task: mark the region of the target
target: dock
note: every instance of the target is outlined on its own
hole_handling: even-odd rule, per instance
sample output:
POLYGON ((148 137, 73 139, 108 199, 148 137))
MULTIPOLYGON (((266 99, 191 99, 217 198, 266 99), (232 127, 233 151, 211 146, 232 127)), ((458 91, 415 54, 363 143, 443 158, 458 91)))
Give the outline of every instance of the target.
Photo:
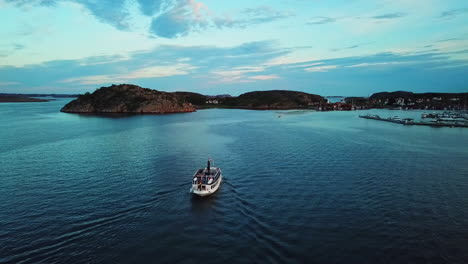
POLYGON ((410 118, 399 120, 391 118, 382 118, 378 116, 374 115, 359 115, 360 118, 369 119, 387 122, 405 125, 425 126, 438 127, 463 127, 468 128, 468 123, 466 122, 454 121, 456 122, 427 122, 415 121, 412 119, 408 119, 410 118))

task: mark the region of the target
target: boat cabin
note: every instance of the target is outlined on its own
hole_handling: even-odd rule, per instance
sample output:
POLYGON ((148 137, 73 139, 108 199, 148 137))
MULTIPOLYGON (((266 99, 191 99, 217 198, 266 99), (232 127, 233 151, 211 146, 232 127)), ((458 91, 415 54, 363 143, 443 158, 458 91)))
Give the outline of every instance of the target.
POLYGON ((218 168, 206 168, 204 169, 199 169, 194 176, 193 183, 194 184, 196 184, 201 185, 199 184, 210 185, 216 183, 220 175, 220 169, 218 168))

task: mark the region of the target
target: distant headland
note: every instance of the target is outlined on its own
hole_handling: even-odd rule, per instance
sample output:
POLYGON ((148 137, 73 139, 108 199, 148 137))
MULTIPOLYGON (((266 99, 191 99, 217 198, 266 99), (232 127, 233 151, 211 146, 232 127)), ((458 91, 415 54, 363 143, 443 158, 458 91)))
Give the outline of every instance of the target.
POLYGON ((128 84, 121 84, 107 87, 102 87, 91 93, 85 93, 64 106, 60 111, 70 113, 149 113, 156 114, 193 112, 198 109, 219 108, 265 110, 311 109, 320 111, 350 110, 375 108, 424 109, 449 109, 454 110, 466 108, 466 101, 468 97, 468 93, 433 93, 389 92, 376 93, 368 98, 362 97, 347 97, 341 102, 331 103, 322 96, 303 92, 284 90, 256 91, 245 93, 235 97, 228 95, 208 96, 191 92, 164 92, 128 84))
POLYGON ((77 97, 80 95, 64 94, 26 94, 6 93, 0 93, 0 103, 5 102, 47 102, 54 99, 48 99, 49 98, 72 98, 77 97), (38 97, 43 97, 41 98, 36 98, 38 97), (48 98, 46 100, 44 97, 48 98))
POLYGON ((0 94, 0 103, 23 102, 47 102, 51 100, 46 99, 32 98, 27 96, 21 95, 16 95, 0 94))

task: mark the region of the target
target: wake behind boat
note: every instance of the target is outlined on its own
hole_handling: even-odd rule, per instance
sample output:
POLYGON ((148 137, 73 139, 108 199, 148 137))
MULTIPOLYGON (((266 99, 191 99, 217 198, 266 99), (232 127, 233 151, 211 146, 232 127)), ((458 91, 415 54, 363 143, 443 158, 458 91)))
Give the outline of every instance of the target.
POLYGON ((208 160, 206 168, 197 170, 193 177, 192 183, 192 187, 190 188, 190 192, 196 195, 201 196, 206 196, 212 194, 218 190, 222 180, 222 173, 220 168, 215 167, 211 167, 212 160, 208 160))

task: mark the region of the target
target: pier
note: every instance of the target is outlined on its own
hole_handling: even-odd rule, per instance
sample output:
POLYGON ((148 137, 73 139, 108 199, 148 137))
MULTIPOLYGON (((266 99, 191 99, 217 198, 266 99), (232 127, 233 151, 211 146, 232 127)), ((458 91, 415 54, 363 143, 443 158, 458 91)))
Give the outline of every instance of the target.
POLYGON ((438 121, 434 122, 428 122, 414 121, 413 119, 407 118, 403 119, 387 118, 381 118, 380 116, 376 115, 359 115, 360 118, 376 120, 381 121, 388 122, 405 125, 427 126, 436 127, 463 127, 468 128, 468 124, 465 120, 465 122, 461 121, 447 122, 438 121))

